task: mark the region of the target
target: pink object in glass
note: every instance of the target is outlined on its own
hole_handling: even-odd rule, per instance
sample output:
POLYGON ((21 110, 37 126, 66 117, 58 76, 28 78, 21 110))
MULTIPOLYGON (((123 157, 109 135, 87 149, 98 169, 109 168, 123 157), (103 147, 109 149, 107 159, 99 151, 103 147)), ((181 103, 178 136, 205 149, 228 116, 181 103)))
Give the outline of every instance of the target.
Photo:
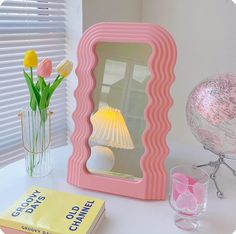
POLYGON ((208 174, 201 169, 196 167, 190 166, 179 166, 172 169, 170 175, 171 188, 169 197, 171 206, 177 213, 175 217, 175 224, 181 229, 190 231, 195 230, 198 226, 198 216, 205 210, 207 199, 207 191, 209 178, 208 174))
POLYGON ((184 210, 188 212, 195 212, 197 208, 197 201, 195 197, 191 192, 187 191, 185 192, 180 194, 176 200, 176 206, 180 209, 184 210))
POLYGON ((191 185, 194 185, 197 181, 193 178, 189 176, 189 178, 188 176, 189 183, 188 187, 189 191, 193 193, 193 186, 191 185))
POLYGON ((176 173, 174 174, 173 175, 173 186, 175 190, 176 191, 180 194, 186 192, 188 188, 188 177, 187 177, 181 173, 176 173))
POLYGON ((177 199, 178 195, 184 193, 188 191, 192 193, 194 193, 195 196, 201 197, 202 192, 201 187, 202 186, 198 184, 196 179, 195 179, 190 176, 185 176, 184 174, 180 173, 174 173, 173 176, 173 191, 175 194, 176 199, 175 200, 177 199), (195 194, 194 191, 194 187, 195 189, 195 194))
POLYGON ((201 183, 197 183, 193 185, 193 193, 197 200, 197 203, 200 204, 204 203, 205 188, 204 185, 200 184, 201 183))
POLYGON ((177 199, 180 194, 179 192, 178 194, 178 190, 177 192, 175 186, 173 186, 172 191, 172 195, 174 200, 178 200, 177 199))

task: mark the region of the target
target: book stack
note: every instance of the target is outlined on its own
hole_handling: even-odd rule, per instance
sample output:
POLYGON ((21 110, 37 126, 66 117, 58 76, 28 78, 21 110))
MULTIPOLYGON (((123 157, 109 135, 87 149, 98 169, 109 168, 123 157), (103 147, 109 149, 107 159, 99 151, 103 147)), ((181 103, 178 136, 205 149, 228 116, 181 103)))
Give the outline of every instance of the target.
POLYGON ((11 207, 2 215, 0 217, 0 227, 3 232, 7 234, 29 233, 52 234, 69 234, 73 233, 78 234, 94 234, 104 217, 105 210, 104 201, 86 196, 82 196, 75 194, 71 194, 63 192, 60 192, 43 188, 34 187, 30 189, 11 207))

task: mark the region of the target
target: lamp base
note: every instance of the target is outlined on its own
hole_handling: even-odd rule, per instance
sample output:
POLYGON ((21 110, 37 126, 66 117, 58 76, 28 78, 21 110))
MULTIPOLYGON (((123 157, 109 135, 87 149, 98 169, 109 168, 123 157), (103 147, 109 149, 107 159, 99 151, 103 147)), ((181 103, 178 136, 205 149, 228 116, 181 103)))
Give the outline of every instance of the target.
POLYGON ((109 171, 113 168, 115 160, 113 152, 107 147, 103 146, 95 146, 91 147, 91 155, 88 161, 87 162, 87 166, 88 170, 95 171, 109 171))

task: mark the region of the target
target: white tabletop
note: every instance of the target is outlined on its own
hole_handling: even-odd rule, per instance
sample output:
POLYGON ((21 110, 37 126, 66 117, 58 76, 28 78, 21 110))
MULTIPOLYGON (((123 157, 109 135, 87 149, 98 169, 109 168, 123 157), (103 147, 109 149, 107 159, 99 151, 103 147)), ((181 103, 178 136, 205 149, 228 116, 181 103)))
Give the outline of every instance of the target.
MULTIPOLYGON (((67 160, 71 152, 71 146, 65 146, 51 151, 54 157, 55 170, 49 176, 41 178, 28 178, 25 173, 24 160, 21 160, 6 167, 0 170, 0 214, 12 204, 12 203, 31 186, 39 186, 57 190, 91 196, 105 200, 106 208, 106 217, 98 230, 98 234, 176 234, 187 233, 178 229, 173 222, 174 211, 170 207, 167 201, 145 201, 97 192, 87 190, 78 188, 71 185, 66 182, 67 160)), ((218 179, 219 183, 225 194, 225 199, 218 199, 215 194, 215 189, 212 183, 210 187, 208 204, 206 213, 201 216, 201 226, 196 233, 207 234, 231 234, 236 228, 236 178, 228 171, 223 167, 219 174, 218 179)), ((186 147, 176 144, 171 144, 171 152, 166 163, 168 168, 178 164, 189 163, 200 163, 215 159, 214 156, 198 147, 186 147)), ((236 167, 236 162, 233 160, 232 165, 236 167)))

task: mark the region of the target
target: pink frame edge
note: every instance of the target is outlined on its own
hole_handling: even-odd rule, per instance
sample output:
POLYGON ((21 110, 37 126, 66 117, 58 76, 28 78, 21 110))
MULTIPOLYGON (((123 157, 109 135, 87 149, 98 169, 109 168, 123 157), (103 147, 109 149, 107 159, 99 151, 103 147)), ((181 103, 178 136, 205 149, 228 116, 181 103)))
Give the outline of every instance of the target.
POLYGON ((73 151, 68 164, 68 175, 67 179, 68 183, 84 188, 115 194, 143 199, 154 200, 164 200, 166 196, 167 175, 165 170, 164 163, 169 151, 166 141, 166 137, 171 127, 168 117, 168 112, 173 103, 170 93, 170 89, 175 77, 174 72, 174 68, 176 61, 176 48, 175 43, 172 37, 166 30, 159 26, 147 23, 100 23, 92 26, 84 33, 79 43, 77 52, 78 64, 76 69, 76 73, 79 82, 74 94, 77 104, 76 108, 73 114, 73 119, 75 124, 75 128, 71 137, 71 141, 73 145, 73 151), (146 88, 146 92, 148 97, 148 103, 145 109, 144 114, 146 122, 146 128, 142 136, 145 151, 140 161, 140 166, 144 177, 138 181, 125 180, 118 178, 108 177, 89 173, 86 166, 86 163, 90 155, 90 149, 88 140, 92 132, 92 126, 90 121, 90 117, 93 111, 93 106, 92 93, 95 88, 96 82, 93 71, 97 63, 97 57, 95 53, 95 45, 100 42, 148 43, 152 48, 152 53, 148 62, 148 66, 151 76, 146 88))

